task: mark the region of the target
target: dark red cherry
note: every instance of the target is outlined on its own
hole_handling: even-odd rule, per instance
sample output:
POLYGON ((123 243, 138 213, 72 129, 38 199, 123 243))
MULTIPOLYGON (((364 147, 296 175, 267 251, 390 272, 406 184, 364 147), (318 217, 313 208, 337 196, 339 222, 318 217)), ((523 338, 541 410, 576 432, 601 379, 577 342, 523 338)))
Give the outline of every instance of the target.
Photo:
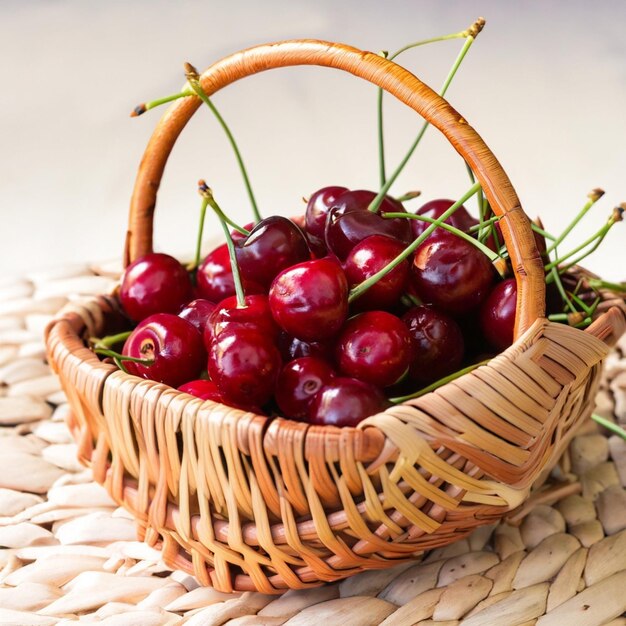
POLYGON ((415 253, 412 269, 411 280, 417 294, 424 302, 433 304, 438 308, 455 315, 464 314, 477 307, 487 295, 494 279, 494 270, 488 257, 472 244, 444 230, 440 229, 419 246, 415 253))
POLYGON ((309 260, 311 255, 305 236, 298 226, 292 220, 279 216, 271 216, 260 221, 253 229, 247 237, 236 242, 236 255, 241 274, 244 280, 258 284, 267 289, 277 274, 288 267, 309 260))
POLYGON ((269 294, 270 309, 275 320, 281 328, 291 335, 305 341, 324 341, 337 333, 346 318, 348 309, 348 285, 344 272, 335 260, 324 258, 301 263, 285 270, 278 275, 272 284, 269 294))
POLYGON ((309 410, 309 423, 316 425, 350 426, 354 427, 365 418, 378 413, 388 407, 389 403, 377 387, 357 379, 345 377, 336 377, 321 388, 312 401, 309 410))
POLYGON ((213 343, 208 357, 208 373, 222 394, 226 403, 249 409, 263 405, 269 401, 273 394, 277 377, 281 366, 280 354, 272 339, 257 329, 244 326, 232 326, 219 334, 213 343))
POLYGON ((513 337, 517 303, 517 285, 514 277, 498 283, 492 290, 482 305, 480 311, 480 325, 484 336, 494 349, 501 351, 513 344, 513 337))
MULTIPOLYGON (((437 199, 425 203, 415 214, 435 219, 439 219, 456 201, 445 199, 437 199)), ((465 207, 462 204, 452 215, 445 220, 446 223, 467 233, 471 227, 479 223, 474 217, 469 214, 465 207)), ((411 222, 414 238, 416 238, 424 232, 430 225, 430 223, 413 219, 411 222)), ((440 232, 440 229, 434 232, 440 232)))
POLYGON ((224 402, 223 398, 217 387, 213 381, 204 379, 197 379, 185 383, 177 388, 178 390, 189 394, 204 400, 211 400, 215 402, 222 403, 224 402))
POLYGON ((129 373, 176 387, 187 381, 197 378, 204 366, 206 355, 199 331, 189 322, 175 315, 167 313, 158 313, 143 320, 128 337, 124 345, 122 355, 153 360, 153 364, 147 365, 130 361, 124 361, 124 365, 129 373))
POLYGON ((395 383, 407 372, 411 358, 411 339, 406 326, 399 318, 385 311, 367 311, 351 318, 347 321, 338 338, 336 349, 336 360, 341 373, 384 388, 395 383))
POLYGON ((120 301, 127 315, 134 321, 140 321, 153 314, 161 312, 177 313, 183 305, 193 297, 193 289, 189 275, 184 267, 172 256, 161 253, 150 253, 136 260, 127 267, 122 277, 119 295, 120 301))
MULTIPOLYGON (((224 243, 210 252, 198 268, 196 276, 197 280, 197 290, 200 297, 215 302, 219 302, 227 297, 235 295, 235 287, 227 245, 224 243)), ((264 289, 261 285, 242 278, 245 294, 264 293, 264 289)))
POLYGON ((245 296, 245 307, 239 307, 236 296, 232 296, 221 301, 214 309, 210 316, 204 332, 204 342, 208 351, 213 340, 222 332, 232 326, 244 326, 259 330, 262 334, 266 334, 274 343, 278 337, 279 329, 274 320, 271 313, 267 296, 259 294, 245 296))
MULTIPOLYGON (((349 253, 344 264, 344 268, 350 288, 357 285, 381 270, 404 250, 405 245, 398 241, 382 235, 372 235, 357 244, 349 253)), ((389 272, 359 297, 353 304, 360 310, 373 309, 390 309, 396 306, 400 298, 407 288, 410 265, 408 260, 404 260, 399 265, 389 272)))
POLYGON ((320 240, 324 239, 327 214, 330 209, 341 195, 349 189, 338 186, 329 186, 318 190, 311 195, 307 204, 305 215, 305 227, 307 232, 320 240))
POLYGON ((409 372, 409 376, 413 381, 423 384, 433 382, 459 369, 464 355, 464 341, 461 329, 454 319, 443 313, 429 306, 417 306, 406 312, 402 318, 408 329, 412 340, 412 355, 409 372))
POLYGON ((307 418, 311 402, 319 390, 330 381, 334 374, 333 370, 327 362, 321 359, 313 357, 303 357, 287 363, 283 368, 277 380, 275 398, 280 409, 286 417, 303 420, 307 418))
POLYGON ((203 334, 208 319, 210 315, 216 307, 215 303, 205 299, 199 298, 187 303, 178 314, 179 317, 185 319, 196 327, 199 332, 203 334))
POLYGON ((284 331, 280 331, 278 339, 278 346, 285 363, 303 357, 316 357, 329 362, 333 360, 333 346, 328 342, 306 342, 290 335, 284 331))
MULTIPOLYGON (((377 193, 369 190, 349 190, 339 196, 333 206, 338 208, 340 213, 344 213, 354 210, 366 210, 377 195, 377 193)), ((390 196, 386 196, 382 201, 378 209, 377 213, 406 212, 402 203, 390 196)), ((409 230, 408 219, 397 220, 409 230)))

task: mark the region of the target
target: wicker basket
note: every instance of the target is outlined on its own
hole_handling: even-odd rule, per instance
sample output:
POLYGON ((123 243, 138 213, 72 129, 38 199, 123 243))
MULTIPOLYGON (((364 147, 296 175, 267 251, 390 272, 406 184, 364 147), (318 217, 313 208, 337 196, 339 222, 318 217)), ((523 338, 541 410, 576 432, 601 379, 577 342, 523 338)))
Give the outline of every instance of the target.
MULTIPOLYGON (((474 171, 500 221, 519 287, 515 344, 489 363, 427 395, 364 420, 357 428, 319 427, 279 418, 271 419, 192 397, 163 385, 131 376, 100 360, 85 346, 84 337, 106 333, 114 324, 120 308, 115 297, 101 297, 66 310, 49 326, 47 341, 50 362, 59 374, 73 411, 69 419, 83 461, 91 465, 96 479, 137 518, 139 533, 150 545, 162 545, 164 562, 192 572, 200 582, 223 591, 254 590, 271 593, 317 585, 369 569, 385 568, 467 535, 474 527, 491 522, 522 502, 557 459, 578 424, 590 415, 602 360, 626 326, 624 315, 616 306, 603 313, 585 332, 546 321, 544 273, 528 220, 503 169, 472 127, 446 102, 409 72, 380 56, 338 44, 316 41, 291 41, 252 48, 221 60, 203 74, 200 82, 208 95, 237 80, 267 69, 296 65, 318 65, 339 68, 380 86, 423 116, 442 132, 474 171)), ((151 250, 153 209, 164 166, 178 135, 201 103, 196 97, 181 99, 164 114, 151 138, 139 170, 131 206, 125 258, 126 263, 151 250)))

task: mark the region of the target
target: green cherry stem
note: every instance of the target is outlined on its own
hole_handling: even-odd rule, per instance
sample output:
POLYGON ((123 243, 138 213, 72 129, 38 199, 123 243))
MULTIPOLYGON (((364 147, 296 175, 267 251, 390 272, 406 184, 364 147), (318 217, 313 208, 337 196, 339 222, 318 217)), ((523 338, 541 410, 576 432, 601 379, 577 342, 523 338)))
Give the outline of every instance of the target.
POLYGON ((128 361, 138 363, 145 365, 151 365, 154 363, 154 359, 146 359, 135 357, 127 356, 112 350, 104 348, 94 348, 94 352, 101 355, 110 357, 120 361, 128 361))
MULTIPOLYGON (((382 184, 379 192, 369 205, 368 209, 373 212, 377 212, 379 207, 387 193, 402 171, 413 154, 420 142, 430 123, 425 120, 416 138, 406 154, 389 178, 382 184)), ((478 34, 483 28, 485 23, 484 19, 479 18, 467 31, 463 33, 466 37, 464 44, 445 80, 443 85, 439 93, 440 96, 444 97, 458 69, 478 34)))
POLYGON ((480 183, 475 183, 465 194, 440 216, 439 220, 434 220, 432 224, 426 228, 422 234, 417 238, 395 258, 383 268, 352 289, 349 294, 348 301, 352 302, 380 280, 384 276, 412 254, 428 237, 434 231, 437 226, 442 226, 446 219, 456 211, 459 207, 476 193, 480 187, 480 183))
POLYGON ((421 191, 410 191, 396 198, 397 201, 402 203, 417 198, 421 196, 421 191))
POLYGON ((120 333, 103 337, 104 338, 92 337, 89 338, 89 344, 95 349, 106 349, 110 348, 115 345, 124 341, 131 335, 132 331, 125 331, 120 333))
POLYGON ((243 159, 233 135, 225 121, 200 84, 200 77, 194 66, 189 63, 185 63, 185 74, 189 85, 192 90, 209 108, 216 118, 226 135, 230 143, 236 157, 252 207, 253 214, 256 222, 261 221, 261 217, 243 159))
POLYGON ((601 416, 596 414, 592 414, 591 419, 611 432, 617 435, 626 440, 626 431, 618 425, 605 418, 601 416))
POLYGON ((138 105, 134 108, 130 115, 132 117, 138 117, 149 110, 184 97, 193 95, 194 94, 186 87, 180 92, 145 103, 138 105))
POLYGON ((596 290, 601 289, 606 289, 618 293, 626 293, 626 283, 618 283, 606 281, 599 279, 594 278, 590 278, 585 282, 592 288, 596 290))
POLYGON ((476 369, 481 366, 488 364, 490 359, 487 359, 482 361, 472 364, 445 377, 440 379, 428 386, 414 393, 405 396, 390 398, 389 400, 394 404, 399 404, 422 396, 476 369))
POLYGON ((236 257, 236 253, 234 243, 222 210, 214 199, 212 190, 201 180, 198 190, 201 196, 206 200, 208 205, 213 209, 220 221, 225 235, 233 276, 238 308, 244 308, 246 307, 244 290, 236 257))
POLYGON ((605 193, 602 189, 596 188, 591 191, 588 195, 588 201, 574 218, 547 249, 545 253, 550 254, 561 243, 592 207, 605 193))
POLYGON ((531 227, 533 231, 552 241, 553 241, 557 240, 555 236, 549 233, 544 229, 538 226, 538 225, 531 221, 531 227))
POLYGON ((546 283, 554 281, 558 291, 566 307, 569 308, 572 313, 577 313, 576 309, 572 303, 565 290, 559 273, 557 268, 552 268, 549 273, 546 277, 546 283))

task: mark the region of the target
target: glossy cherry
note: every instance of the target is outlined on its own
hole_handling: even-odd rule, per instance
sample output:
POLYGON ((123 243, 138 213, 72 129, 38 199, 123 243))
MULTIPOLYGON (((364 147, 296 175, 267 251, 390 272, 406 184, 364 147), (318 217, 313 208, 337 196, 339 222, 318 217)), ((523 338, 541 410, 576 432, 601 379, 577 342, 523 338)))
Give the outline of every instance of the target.
POLYGON ((184 267, 172 256, 161 253, 150 253, 139 258, 127 267, 122 277, 119 296, 122 305, 127 315, 134 321, 140 321, 153 314, 161 312, 172 313, 177 313, 183 305, 193 297, 193 289, 189 275, 184 267))
POLYGON ((311 402, 319 390, 333 378, 334 374, 332 367, 324 360, 314 357, 304 357, 293 360, 284 366, 277 380, 275 398, 280 409, 286 417, 303 420, 307 418, 311 402))
POLYGON ((318 190, 311 195, 307 204, 305 215, 305 227, 307 232, 320 240, 324 239, 327 214, 330 209, 334 206, 336 201, 343 193, 348 191, 347 188, 339 186, 329 186, 318 190))
POLYGON ((338 338, 336 348, 336 360, 341 373, 384 388, 395 383, 407 372, 411 358, 411 340, 407 327, 399 318, 385 311, 367 311, 349 319, 343 328, 338 338))
POLYGON ((272 281, 279 272, 295 264, 309 260, 311 255, 306 238, 301 230, 292 220, 279 216, 272 216, 262 220, 255 226, 247 237, 236 241, 236 255, 242 279, 262 286, 267 290, 272 281))
POLYGON ((492 347, 499 351, 506 349, 513 343, 513 338, 517 301, 517 285, 515 279, 511 278, 498 283, 492 290, 482 305, 480 311, 480 326, 484 336, 492 347))
MULTIPOLYGON (((454 203, 454 200, 444 199, 436 199, 425 203, 415 214, 434 219, 440 218, 454 203)), ((454 213, 445 220, 446 223, 467 233, 471 227, 479 223, 473 216, 472 217, 462 204, 454 213)), ((429 222, 412 219, 411 224, 415 239, 425 231, 430 225, 429 222)))
POLYGON ((290 335, 305 341, 324 341, 337 333, 343 324, 348 312, 348 284, 344 273, 337 261, 327 258, 308 261, 282 271, 272 283, 269 294, 270 309, 277 324, 290 335))
POLYGON ((153 360, 152 364, 147 364, 125 361, 124 365, 129 373, 176 387, 187 381, 197 378, 204 366, 206 355, 199 331, 189 322, 175 315, 167 313, 158 313, 143 320, 126 340, 122 352, 123 356, 153 360))
POLYGON ((354 427, 365 418, 380 412, 390 405, 380 390, 375 386, 354 378, 342 377, 336 377, 321 388, 312 401, 309 410, 309 423, 316 425, 350 426, 354 427))
MULTIPOLYGON (((235 287, 227 245, 223 243, 208 254, 198 268, 196 276, 197 280, 197 290, 200 297, 215 302, 219 302, 227 297, 235 295, 235 287)), ((247 294, 264 293, 264 289, 261 285, 248 280, 242 279, 244 290, 247 294)))
MULTIPOLYGON (((357 285, 381 270, 404 250, 404 245, 398 241, 383 235, 372 235, 358 243, 349 253, 344 263, 344 268, 350 288, 357 285)), ((389 309, 394 308, 407 288, 410 267, 409 260, 405 260, 384 276, 357 299, 353 303, 358 310, 375 309, 389 309)))
POLYGON ((427 384, 435 381, 457 370, 462 362, 464 354, 464 341, 461 329, 453 318, 429 306, 419 306, 411 309, 403 315, 402 320, 408 328, 412 344, 412 354, 409 372, 410 379, 421 384, 427 384))
POLYGON ((245 296, 245 307, 239 307, 236 296, 229 297, 218 303, 213 310, 205 327, 204 336, 205 345, 209 350, 213 340, 222 332, 228 328, 236 326, 244 326, 258 330, 269 337, 272 341, 276 341, 279 331, 271 313, 267 296, 260 294, 245 296))
POLYGON ((415 253, 412 269, 411 281, 419 297, 426 303, 432 303, 438 308, 455 315, 465 314, 477 307, 487 295, 494 279, 495 272, 488 257, 472 244, 444 230, 440 229, 419 246, 415 253))
POLYGON ((216 307, 215 303, 205 299, 199 298, 187 303, 178 314, 178 316, 186 320, 195 326, 199 332, 203 334, 208 319, 210 315, 216 307))
POLYGON ((224 398, 213 381, 204 379, 197 379, 185 383, 179 386, 178 390, 189 394, 204 400, 211 400, 215 402, 222 403, 224 402, 224 398))
POLYGON ((277 377, 281 366, 280 353, 271 338, 257 329, 244 326, 233 326, 220 333, 216 338, 209 352, 208 367, 210 378, 214 381, 226 402, 251 410, 268 402, 273 394, 277 377))
POLYGON ((307 342, 292 336, 284 331, 280 331, 278 339, 278 346, 285 363, 303 357, 316 357, 331 363, 333 357, 333 348, 331 342, 307 342))

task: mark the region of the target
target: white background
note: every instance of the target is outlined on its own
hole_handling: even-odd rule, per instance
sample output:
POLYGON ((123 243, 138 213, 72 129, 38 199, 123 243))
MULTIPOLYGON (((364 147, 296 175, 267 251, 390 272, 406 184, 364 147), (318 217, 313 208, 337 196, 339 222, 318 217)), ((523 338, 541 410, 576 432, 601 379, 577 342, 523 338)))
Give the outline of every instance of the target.
MULTIPOLYGON (((287 38, 310 37, 340 41, 370 50, 395 49, 415 40, 465 29, 478 15, 485 15, 488 25, 472 47, 447 98, 481 134, 504 165, 530 217, 541 215, 547 227, 558 231, 583 204, 590 189, 599 185, 608 193, 572 238, 572 245, 602 225, 614 205, 626 199, 626 3, 622 1, 405 1, 359 0, 191 2, 50 0, 36 1, 1 0, 0 15, 0 274, 14 274, 64 263, 113 258, 121 254, 128 204, 138 163, 160 110, 132 120, 128 115, 136 103, 175 92, 183 83, 182 63, 189 60, 201 69, 224 55, 255 44, 287 38)), ((239 140, 263 213, 295 214, 303 208, 301 198, 321 186, 338 183, 352 188, 377 186, 377 165, 374 88, 348 75, 326 69, 300 68, 269 72, 240 82, 213 98, 239 140)), ((183 134, 165 174, 157 212, 157 248, 178 254, 192 252, 199 202, 195 189, 197 178, 206 178, 225 210, 244 223, 249 216, 247 200, 235 162, 219 127, 206 109, 200 111, 183 134)), ((432 128, 392 193, 421 189, 424 198, 460 196, 469 185, 463 162, 432 128)), ((462 44, 457 39, 415 50, 398 59, 437 90, 462 44)), ((401 158, 421 123, 414 114, 386 99, 389 168, 401 158)), ((613 281, 626 279, 626 223, 615 227, 604 247, 585 264, 613 281)))

